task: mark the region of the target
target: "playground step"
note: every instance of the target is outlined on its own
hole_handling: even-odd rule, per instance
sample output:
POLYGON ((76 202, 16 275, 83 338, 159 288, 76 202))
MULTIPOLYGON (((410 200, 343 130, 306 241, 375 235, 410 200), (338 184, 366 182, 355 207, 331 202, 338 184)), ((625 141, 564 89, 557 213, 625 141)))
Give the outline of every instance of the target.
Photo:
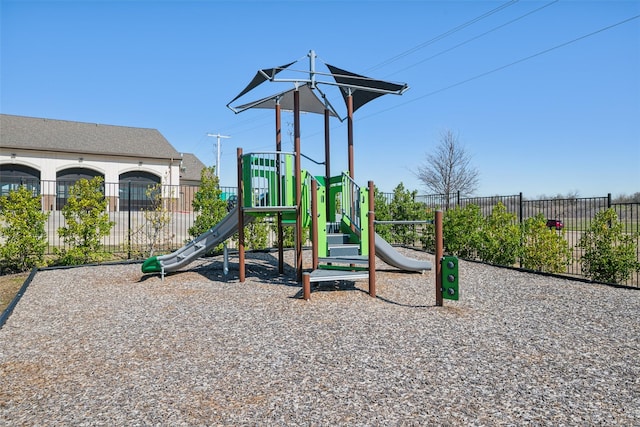
POLYGON ((346 244, 350 243, 350 237, 348 234, 338 233, 327 233, 327 243, 330 245, 346 244))
POLYGON ((351 280, 366 279, 370 276, 367 271, 353 271, 331 270, 322 270, 318 269, 320 270, 315 270, 310 273, 310 282, 323 282, 328 281, 351 280))
POLYGON ((358 256, 360 248, 358 244, 342 244, 338 245, 328 245, 328 253, 330 257, 341 257, 358 256))
POLYGON ((322 263, 333 264, 345 264, 364 265, 368 265, 368 257, 364 256, 336 256, 332 257, 321 257, 317 260, 322 263))

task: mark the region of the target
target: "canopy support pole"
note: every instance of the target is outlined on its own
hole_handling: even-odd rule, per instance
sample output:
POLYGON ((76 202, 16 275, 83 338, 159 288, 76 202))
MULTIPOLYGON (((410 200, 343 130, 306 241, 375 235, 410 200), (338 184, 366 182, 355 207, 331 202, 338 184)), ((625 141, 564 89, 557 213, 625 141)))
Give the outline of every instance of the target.
MULTIPOLYGON (((281 144, 281 106, 278 98, 275 105, 276 137, 276 150, 277 154, 276 165, 276 173, 279 181, 281 180, 282 174, 280 160, 280 153, 282 149, 281 144)), ((278 271, 280 275, 284 274, 284 241, 282 219, 282 212, 278 210, 276 221, 277 219, 278 260, 278 271)), ((282 194, 282 184, 280 181, 277 186, 278 207, 283 205, 282 194)))
POLYGON ((349 174, 351 179, 355 181, 354 170, 354 164, 353 131, 353 96, 350 88, 348 91, 347 104, 347 117, 348 139, 348 160, 349 174))
MULTIPOLYGON (((327 107, 324 112, 325 139, 325 177, 326 197, 329 197, 330 192, 329 191, 331 174, 330 161, 330 111, 327 107)), ((326 217, 328 221, 330 217, 330 203, 325 203, 326 209, 326 217)))
POLYGON ((300 284, 302 281, 302 269, 303 265, 302 252, 302 216, 301 189, 302 185, 301 178, 301 159, 300 136, 300 93, 297 87, 294 93, 294 140, 295 162, 295 174, 296 180, 295 184, 296 208, 296 234, 295 238, 296 252, 296 260, 297 280, 300 284))

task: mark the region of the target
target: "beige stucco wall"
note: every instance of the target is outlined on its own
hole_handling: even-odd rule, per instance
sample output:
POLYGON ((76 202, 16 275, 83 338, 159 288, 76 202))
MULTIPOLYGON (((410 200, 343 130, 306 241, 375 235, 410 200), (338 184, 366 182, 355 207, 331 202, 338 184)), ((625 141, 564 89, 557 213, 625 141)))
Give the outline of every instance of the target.
MULTIPOLYGON (((86 168, 98 172, 104 176, 106 183, 118 183, 120 174, 133 171, 143 171, 160 177, 162 185, 180 185, 180 178, 179 169, 180 159, 161 159, 122 157, 112 157, 93 155, 12 149, 0 149, 0 164, 17 164, 27 166, 40 171, 42 181, 56 182, 57 172, 72 168, 86 168)), ((118 185, 108 185, 106 189, 109 202, 110 210, 117 210, 118 200, 118 185)), ((50 201, 55 199, 56 185, 42 185, 42 192, 45 209, 51 205, 50 201)))

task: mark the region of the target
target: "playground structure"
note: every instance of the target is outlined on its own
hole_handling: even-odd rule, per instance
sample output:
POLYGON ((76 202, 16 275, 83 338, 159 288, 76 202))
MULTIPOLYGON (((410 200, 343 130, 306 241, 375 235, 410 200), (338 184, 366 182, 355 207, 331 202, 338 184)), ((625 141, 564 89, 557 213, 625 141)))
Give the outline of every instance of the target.
MULTIPOLYGON (((431 263, 404 257, 375 232, 374 185, 370 180, 367 187, 361 187, 354 181, 353 162, 353 111, 372 100, 387 93, 402 94, 409 86, 400 84, 371 79, 326 64, 335 82, 320 82, 315 68, 315 52, 309 51, 310 65, 304 78, 285 79, 277 78, 277 74, 294 64, 259 71, 249 85, 226 106, 237 113, 252 108, 274 108, 276 115, 276 151, 243 154, 241 147, 237 149, 238 205, 215 226, 173 253, 147 259, 142 266, 143 273, 166 273, 180 269, 238 232, 239 281, 245 282, 244 226, 258 217, 271 216, 276 218, 278 230, 279 274, 283 274, 283 226, 295 226, 295 245, 297 281, 303 285, 303 298, 309 299, 311 282, 369 279, 369 294, 375 297, 375 261, 377 256, 388 264, 406 271, 421 272, 433 269, 431 263), (338 87, 343 95, 347 109, 349 170, 333 177, 330 170, 329 117, 340 117, 319 86, 320 83, 338 87), (300 126, 300 112, 322 113, 325 119, 325 176, 315 176, 301 169, 300 126), (229 106, 236 100, 267 80, 294 83, 293 89, 237 107, 229 106), (281 109, 293 111, 294 121, 294 152, 284 152, 281 148, 281 109), (304 272, 302 260, 302 228, 309 228, 312 245, 312 272, 304 272), (314 91, 319 92, 324 101, 318 97, 314 91)), ((442 262, 442 214, 436 216, 436 279, 436 305, 442 305, 442 297, 457 299, 457 260, 448 260, 448 286, 443 293, 442 262)))

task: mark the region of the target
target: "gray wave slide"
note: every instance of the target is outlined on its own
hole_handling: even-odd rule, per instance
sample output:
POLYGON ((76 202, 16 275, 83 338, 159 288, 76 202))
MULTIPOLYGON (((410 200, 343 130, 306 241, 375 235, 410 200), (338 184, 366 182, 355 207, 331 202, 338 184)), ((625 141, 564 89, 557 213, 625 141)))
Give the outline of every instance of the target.
POLYGON ((427 261, 422 261, 407 257, 401 254, 397 251, 384 239, 376 233, 375 236, 375 244, 376 256, 388 264, 401 270, 410 271, 423 271, 432 269, 432 264, 427 261))
MULTIPOLYGON (((218 223, 209 230, 179 249, 172 253, 166 255, 158 256, 157 260, 165 272, 172 272, 192 262, 217 245, 223 242, 233 235, 238 229, 238 216, 237 207, 235 207, 218 223)), ((244 214, 244 223, 247 224, 253 221, 255 217, 250 215, 244 214)))

